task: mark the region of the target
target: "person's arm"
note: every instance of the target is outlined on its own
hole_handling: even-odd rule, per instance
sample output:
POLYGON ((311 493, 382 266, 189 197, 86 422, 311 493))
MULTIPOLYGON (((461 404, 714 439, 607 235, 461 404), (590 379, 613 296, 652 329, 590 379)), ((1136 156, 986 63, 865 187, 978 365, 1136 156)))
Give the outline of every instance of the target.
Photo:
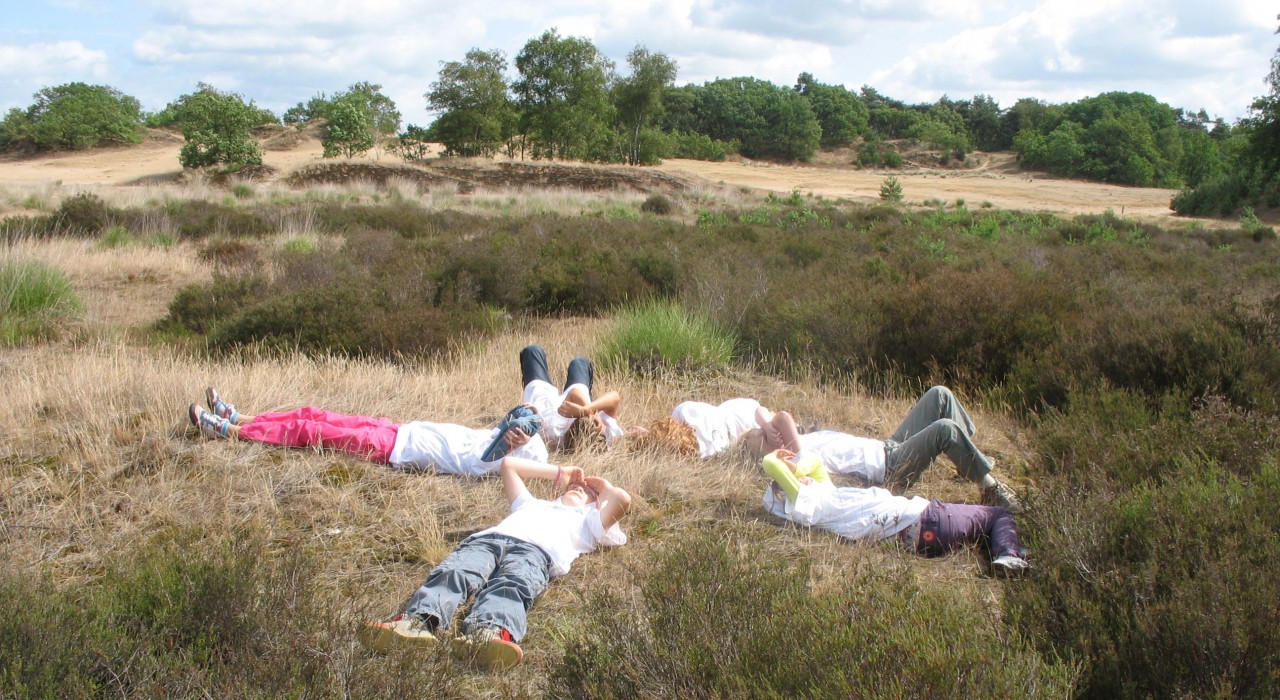
POLYGON ((765 456, 762 460, 762 466, 767 475, 782 487, 791 501, 795 501, 798 495, 800 483, 795 473, 795 466, 785 459, 782 455, 791 455, 785 450, 775 450, 765 456))
POLYGON ((604 478, 592 476, 593 477, 585 477, 585 483, 597 492, 597 506, 601 511, 600 515, 602 527, 606 530, 616 524, 626 515, 631 505, 631 495, 622 488, 614 486, 604 478))
POLYGON ((610 391, 595 399, 588 402, 585 392, 575 387, 566 397, 559 410, 560 415, 570 418, 580 418, 599 412, 607 413, 615 419, 619 418, 621 395, 616 391, 610 391))
POLYGON ((510 503, 529 491, 524 479, 539 478, 555 481, 558 477, 567 485, 583 479, 583 474, 581 468, 570 466, 566 467, 508 455, 504 457, 500 467, 500 475, 503 485, 504 493, 510 503))

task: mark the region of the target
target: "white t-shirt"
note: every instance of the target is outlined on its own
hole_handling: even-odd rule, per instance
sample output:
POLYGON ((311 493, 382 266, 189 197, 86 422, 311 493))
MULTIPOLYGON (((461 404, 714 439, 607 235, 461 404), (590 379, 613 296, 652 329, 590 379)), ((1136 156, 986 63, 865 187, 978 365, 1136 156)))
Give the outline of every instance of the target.
POLYGON ((689 401, 678 404, 672 412, 672 417, 678 421, 690 425, 694 430, 699 446, 700 456, 704 458, 713 456, 729 448, 738 437, 757 426, 755 415, 756 409, 761 406, 757 400, 743 398, 734 398, 726 401, 717 406, 697 401, 689 401))
POLYGON ((795 503, 791 501, 780 488, 776 489, 771 486, 765 492, 763 501, 765 509, 771 514, 805 526, 819 528, 852 540, 881 539, 895 536, 916 522, 929 503, 925 498, 896 496, 883 488, 837 488, 826 481, 800 485, 795 503))
POLYGON ((536 498, 526 491, 512 502, 512 513, 496 526, 475 534, 502 534, 536 545, 547 554, 551 562, 553 577, 567 574, 572 563, 579 555, 593 552, 599 545, 618 546, 627 543, 627 536, 616 523, 605 531, 601 518, 601 512, 594 502, 578 506, 569 506, 557 500, 551 501, 536 498))
MULTIPOLYGON (((393 468, 412 471, 433 469, 445 473, 477 477, 493 473, 499 468, 501 461, 483 462, 481 457, 488 446, 498 434, 498 428, 476 429, 454 424, 419 421, 404 424, 399 427, 389 461, 393 468)), ((545 443, 539 435, 534 435, 525 445, 513 450, 509 454, 545 463, 549 459, 545 443)))
MULTIPOLYGON (((540 431, 547 445, 554 447, 559 445, 561 437, 565 434, 576 419, 562 416, 557 412, 572 388, 580 386, 590 394, 585 385, 581 384, 571 385, 562 391, 551 384, 542 380, 534 379, 525 386, 522 401, 534 406, 543 419, 543 425, 540 431)), ((613 416, 603 411, 599 413, 606 429, 605 437, 607 446, 611 444, 616 437, 623 435, 625 431, 613 416)))
POLYGON ((885 455, 885 443, 879 440, 828 430, 822 430, 800 435, 798 456, 813 455, 820 459, 829 472, 845 474, 858 474, 872 484, 883 484, 886 464, 885 455))

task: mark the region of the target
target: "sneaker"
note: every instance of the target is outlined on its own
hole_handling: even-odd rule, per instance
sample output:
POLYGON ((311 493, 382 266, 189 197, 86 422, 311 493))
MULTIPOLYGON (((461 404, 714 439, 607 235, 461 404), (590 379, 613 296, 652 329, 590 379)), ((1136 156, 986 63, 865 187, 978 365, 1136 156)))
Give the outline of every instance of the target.
POLYGON ((516 666, 522 661, 523 650, 516 644, 508 631, 500 627, 486 626, 472 630, 464 637, 455 638, 452 642, 452 649, 455 656, 470 659, 478 666, 486 670, 502 670, 516 666))
POLYGON ((209 412, 193 402, 189 408, 189 418, 192 424, 198 428, 203 436, 209 439, 222 439, 228 437, 229 425, 228 421, 209 412))
POLYGON ((415 615, 398 615, 388 621, 369 622, 365 624, 358 633, 358 638, 362 645, 375 652, 384 654, 399 646, 408 646, 421 647, 434 644, 437 640, 433 632, 434 625, 426 618, 415 615))
POLYGON ((983 489, 982 496, 983 504, 1002 507, 1015 514, 1022 512, 1023 508, 1020 500, 1011 487, 997 480, 994 485, 983 489))
POLYGON ((216 415, 233 423, 237 420, 239 414, 235 406, 224 401, 214 387, 211 386, 206 388, 206 396, 209 409, 216 415))
POLYGON ((1030 568, 1029 562, 1022 558, 1014 555, 1006 555, 995 558, 991 562, 991 567, 994 574, 1000 576, 1015 576, 1030 568))

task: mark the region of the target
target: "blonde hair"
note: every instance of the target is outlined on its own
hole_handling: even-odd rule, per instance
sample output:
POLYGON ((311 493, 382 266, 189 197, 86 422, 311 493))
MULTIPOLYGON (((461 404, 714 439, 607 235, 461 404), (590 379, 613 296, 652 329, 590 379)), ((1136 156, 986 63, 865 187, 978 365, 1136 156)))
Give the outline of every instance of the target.
POLYGON ((593 416, 584 416, 575 420, 561 437, 559 447, 560 451, 570 453, 582 450, 592 453, 604 451, 607 447, 607 441, 601 430, 601 424, 597 422, 593 416))
POLYGON ((683 455, 697 456, 699 452, 697 438, 692 426, 670 417, 666 417, 653 422, 645 433, 631 439, 630 444, 631 449, 636 451, 653 450, 672 450, 683 455))

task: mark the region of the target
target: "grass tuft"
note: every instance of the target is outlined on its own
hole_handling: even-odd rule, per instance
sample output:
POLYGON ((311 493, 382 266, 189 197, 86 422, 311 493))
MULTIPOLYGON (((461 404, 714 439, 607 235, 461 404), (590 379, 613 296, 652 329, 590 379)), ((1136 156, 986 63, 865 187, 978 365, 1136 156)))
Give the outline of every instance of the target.
POLYGON ((653 300, 621 312, 615 316, 612 330, 597 352, 603 368, 624 368, 641 375, 672 371, 683 373, 712 373, 726 369, 734 359, 736 341, 732 334, 721 329, 703 314, 685 309, 673 301, 653 300))

